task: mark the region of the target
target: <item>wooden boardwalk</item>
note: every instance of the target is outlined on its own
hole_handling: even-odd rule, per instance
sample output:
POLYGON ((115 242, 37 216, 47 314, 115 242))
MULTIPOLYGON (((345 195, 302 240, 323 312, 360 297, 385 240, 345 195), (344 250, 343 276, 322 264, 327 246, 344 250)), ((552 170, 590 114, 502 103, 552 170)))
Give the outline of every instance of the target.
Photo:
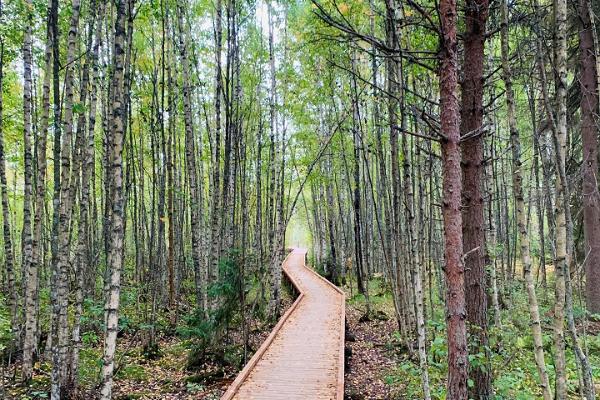
POLYGON ((284 400, 343 400, 344 374, 344 335, 345 301, 343 292, 313 271, 305 266, 306 249, 294 249, 283 262, 283 270, 300 294, 294 303, 282 317, 262 345, 221 398, 221 400, 279 399, 284 400))

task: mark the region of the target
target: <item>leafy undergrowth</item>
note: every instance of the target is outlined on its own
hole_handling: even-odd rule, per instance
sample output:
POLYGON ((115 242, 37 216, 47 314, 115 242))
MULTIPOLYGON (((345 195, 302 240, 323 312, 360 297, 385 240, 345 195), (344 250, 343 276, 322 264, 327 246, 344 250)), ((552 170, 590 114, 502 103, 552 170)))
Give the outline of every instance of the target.
POLYGON ((206 363, 196 375, 186 369, 189 348, 177 338, 164 338, 159 342, 160 356, 156 359, 146 359, 141 353, 140 347, 123 359, 122 366, 116 373, 114 397, 118 399, 188 399, 201 397, 208 399, 217 398, 220 393, 220 379, 225 375, 234 374, 235 370, 231 366, 223 367, 214 364, 206 363))
POLYGON ((348 301, 346 309, 347 335, 346 348, 352 352, 346 362, 345 381, 345 398, 349 400, 382 400, 392 398, 402 391, 402 385, 393 385, 385 379, 401 360, 394 338, 394 333, 397 329, 393 306, 388 294, 379 293, 371 297, 371 317, 367 320, 363 319, 366 309, 363 296, 354 296, 348 301))
MULTIPOLYGON (((348 296, 346 308, 348 329, 356 341, 347 340, 346 347, 353 349, 346 375, 345 397, 350 400, 393 399, 422 399, 421 372, 416 354, 410 355, 406 348, 402 346, 394 316, 393 302, 389 293, 380 287, 379 280, 370 282, 372 316, 370 320, 361 322, 366 310, 365 298, 359 295, 348 296), (383 313, 388 316, 389 320, 382 320, 383 313)), ((527 306, 527 297, 518 284, 511 288, 510 304, 501 313, 502 327, 490 325, 489 329, 491 362, 495 400, 531 400, 541 398, 541 392, 537 382, 537 371, 533 356, 533 343, 527 306)), ((436 299, 432 310, 430 306, 426 309, 429 374, 432 399, 441 400, 446 399, 447 353, 444 306, 436 299)), ((583 311, 576 306, 574 312, 581 340, 588 352, 597 389, 600 389, 600 322, 585 320, 583 311)), ((554 383, 552 323, 552 299, 546 301, 540 289, 539 295, 546 363, 552 387, 554 383)), ((568 395, 569 399, 581 398, 574 354, 570 348, 567 352, 568 395)), ((484 368, 483 355, 482 351, 468 355, 472 367, 484 368)), ((566 340, 569 348, 570 340, 566 340)))
MULTIPOLYGON (((204 399, 208 400, 219 399, 243 366, 242 347, 233 345, 229 346, 228 351, 224 356, 224 361, 208 357, 201 365, 196 366, 192 369, 188 368, 189 344, 176 337, 169 337, 161 340, 159 344, 160 352, 159 357, 154 360, 148 360, 143 357, 142 348, 138 348, 123 360, 123 367, 116 374, 114 398, 123 400, 136 399, 204 399)), ((248 359, 264 340, 270 331, 271 326, 264 324, 257 320, 250 321, 248 359)), ((238 330, 233 330, 228 333, 227 343, 241 343, 242 332, 238 330)), ((285 297, 283 306, 285 310, 291 304, 291 299, 285 297)))
MULTIPOLYGON (((193 369, 188 367, 190 348, 188 341, 174 335, 162 335, 157 339, 158 351, 153 357, 147 357, 140 335, 132 334, 119 338, 118 343, 113 398, 121 400, 146 399, 204 399, 208 400, 219 399, 243 366, 242 347, 234 345, 241 342, 241 329, 231 329, 225 340, 228 345, 224 356, 217 360, 207 357, 201 365, 197 365, 193 369)), ((49 383, 51 368, 50 363, 37 363, 31 384, 24 388, 20 383, 20 363, 14 363, 8 368, 1 370, 5 393, 0 392, 2 399, 28 400, 49 398, 49 383)), ((93 347, 83 347, 81 354, 80 381, 81 388, 75 399, 88 399, 96 397, 102 356, 100 343, 93 347)), ((253 319, 249 321, 249 338, 248 359, 266 338, 272 326, 257 319, 253 319)), ((283 312, 291 305, 293 298, 284 296, 282 308, 283 312)))

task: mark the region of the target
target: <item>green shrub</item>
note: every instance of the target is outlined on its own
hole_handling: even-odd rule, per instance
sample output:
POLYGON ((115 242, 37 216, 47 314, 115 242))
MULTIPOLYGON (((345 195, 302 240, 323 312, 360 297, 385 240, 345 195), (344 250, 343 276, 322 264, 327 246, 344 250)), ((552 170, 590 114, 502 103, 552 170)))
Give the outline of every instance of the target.
POLYGON ((11 347, 11 345, 13 342, 13 334, 11 329, 10 316, 10 312, 6 304, 5 299, 0 293, 0 355, 4 353, 4 351, 11 347))
POLYGON ((240 313, 242 294, 247 292, 252 281, 241 274, 241 258, 238 250, 231 250, 219 261, 219 279, 208 288, 209 302, 217 304, 216 308, 207 313, 199 307, 185 319, 185 325, 178 328, 178 333, 189 341, 190 350, 188 362, 188 368, 200 367, 207 357, 218 358, 220 362, 224 362, 226 352, 225 345, 222 340, 225 331, 239 322, 240 318, 236 319, 240 313))

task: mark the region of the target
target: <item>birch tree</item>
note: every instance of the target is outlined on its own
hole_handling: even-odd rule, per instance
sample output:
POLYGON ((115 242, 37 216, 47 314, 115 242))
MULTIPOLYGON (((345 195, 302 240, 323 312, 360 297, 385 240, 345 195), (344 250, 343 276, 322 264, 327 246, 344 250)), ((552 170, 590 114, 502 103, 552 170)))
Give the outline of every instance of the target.
POLYGON ((51 25, 51 4, 49 4, 47 15, 47 40, 45 45, 44 62, 44 75, 42 87, 42 94, 41 115, 37 138, 35 145, 37 172, 36 180, 32 246, 31 253, 31 260, 27 268, 24 303, 25 311, 25 330, 23 344, 23 360, 22 373, 24 382, 28 382, 32 377, 33 360, 37 348, 36 344, 38 317, 39 270, 43 259, 43 252, 42 233, 45 215, 44 211, 46 188, 46 147, 49 124, 50 100, 50 79, 52 75, 52 49, 53 43, 51 25))
POLYGON ((509 43, 509 17, 508 2, 504 0, 501 6, 502 25, 501 36, 501 47, 503 78, 505 86, 507 116, 512 152, 512 175, 520 249, 526 288, 528 297, 531 327, 534 343, 534 354, 540 382, 544 399, 548 400, 552 399, 552 394, 545 362, 542 332, 539 309, 532 271, 532 262, 530 251, 527 217, 524 198, 521 153, 521 145, 515 110, 515 99, 512 81, 512 72, 510 64, 509 43))
POLYGON ((108 277, 105 309, 106 315, 106 332, 104 340, 102 375, 102 383, 100 396, 102 400, 110 400, 112 393, 118 321, 120 297, 121 274, 123 265, 123 239, 124 235, 123 226, 124 205, 123 192, 123 145, 124 127, 123 123, 125 110, 124 103, 124 70, 129 67, 124 65, 125 45, 125 15, 132 13, 133 4, 131 1, 119 0, 116 4, 116 17, 114 21, 113 67, 114 71, 111 82, 111 90, 113 99, 111 121, 111 147, 109 156, 111 169, 109 173, 112 201, 111 200, 110 223, 111 227, 108 260, 108 277))
POLYGON ((79 0, 73 0, 71 6, 71 16, 67 44, 67 62, 68 66, 65 73, 64 98, 64 111, 62 121, 60 160, 60 196, 58 206, 53 212, 58 215, 57 237, 53 239, 57 245, 56 259, 53 268, 54 292, 52 309, 53 313, 52 328, 53 339, 52 346, 52 385, 51 398, 58 400, 65 395, 67 383, 67 357, 69 345, 68 332, 68 309, 69 279, 68 275, 70 260, 70 223, 75 193, 71 189, 71 144, 74 127, 73 115, 74 99, 74 66, 78 32, 80 4, 79 0))
MULTIPOLYGON (((18 297, 15 276, 13 249, 11 234, 10 215, 6 174, 6 165, 5 144, 2 124, 0 124, 0 193, 2 205, 3 227, 4 251, 4 265, 8 288, 8 306, 10 310, 11 326, 13 332, 16 331, 17 321, 17 317, 18 297)), ((0 38, 0 89, 4 88, 3 87, 4 75, 4 56, 5 52, 4 47, 4 38, 0 38)), ((3 95, 2 90, 0 90, 0 117, 3 115, 3 95)), ((2 3, 0 3, 0 18, 3 18, 2 7, 2 3)))
POLYGON ((556 239, 555 273, 556 277, 555 288, 554 323, 555 366, 556 384, 555 399, 560 400, 565 399, 567 395, 567 386, 564 324, 565 320, 565 299, 566 295, 565 280, 565 274, 569 273, 569 256, 567 246, 567 221, 566 217, 568 204, 566 173, 565 169, 567 146, 567 39, 567 3, 563 0, 555 0, 554 5, 554 55, 556 67, 555 87, 556 93, 556 127, 554 133, 554 142, 558 180, 557 178, 555 199, 556 239))

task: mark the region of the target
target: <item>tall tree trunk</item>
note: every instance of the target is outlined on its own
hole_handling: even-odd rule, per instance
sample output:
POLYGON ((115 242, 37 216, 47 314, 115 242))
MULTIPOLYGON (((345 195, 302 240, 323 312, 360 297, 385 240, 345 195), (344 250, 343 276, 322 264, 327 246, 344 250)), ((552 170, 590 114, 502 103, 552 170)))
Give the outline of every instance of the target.
POLYGON ((175 195, 175 179, 173 170, 175 169, 175 150, 173 144, 173 129, 169 129, 169 134, 167 142, 166 160, 167 168, 167 218, 169 222, 169 226, 167 230, 168 243, 167 258, 167 269, 169 276, 169 307, 171 311, 170 323, 175 328, 179 315, 179 289, 175 266, 175 231, 176 219, 174 199, 175 195))
POLYGON ((71 144, 73 133, 74 81, 76 48, 78 33, 80 0, 72 0, 71 17, 67 46, 67 66, 65 74, 64 93, 64 108, 63 129, 61 137, 60 178, 60 194, 58 213, 58 220, 57 235, 54 239, 57 245, 56 259, 53 265, 56 279, 54 289, 56 293, 52 306, 53 312, 53 330, 52 357, 53 365, 51 378, 52 382, 51 396, 53 400, 64 397, 67 383, 67 357, 69 345, 68 334, 68 305, 70 254, 70 232, 72 208, 75 194, 72 190, 71 178, 71 144))
POLYGON ((442 208, 444 227, 445 251, 445 270, 447 285, 448 380, 447 387, 447 398, 455 400, 467 400, 467 370, 468 366, 467 351, 466 313, 464 269, 462 254, 463 249, 461 203, 462 182, 461 177, 460 126, 460 110, 457 93, 458 87, 458 75, 457 13, 455 0, 440 0, 440 13, 442 30, 439 77, 440 81, 440 111, 441 129, 445 137, 442 143, 443 188, 442 208))
POLYGON ((267 212, 268 224, 267 222, 270 267, 271 297, 269 307, 269 315, 274 319, 278 319, 281 299, 281 267, 277 253, 279 248, 276 223, 277 219, 277 171, 277 141, 278 137, 276 103, 277 105, 277 97, 274 37, 273 6, 269 1, 268 8, 269 30, 268 36, 270 77, 270 87, 269 110, 270 121, 269 126, 270 131, 269 155, 269 182, 267 212))
POLYGON ((31 264, 32 257, 33 243, 31 220, 33 168, 32 161, 32 115, 33 111, 32 74, 33 61, 32 46, 33 6, 30 0, 26 0, 25 4, 27 15, 27 20, 23 40, 23 67, 24 75, 23 98, 23 161, 24 159, 23 206, 22 249, 22 274, 25 278, 29 276, 28 270, 31 264))
POLYGON ((510 58, 509 54, 508 7, 507 0, 503 0, 501 7, 502 16, 501 47, 502 66, 506 97, 508 123, 509 127, 512 152, 513 174, 513 189, 515 201, 516 214, 521 256, 525 281, 525 285, 528 295, 532 334, 534 343, 534 354, 544 400, 552 400, 552 395, 545 363, 541 324, 534 279, 531 271, 532 263, 527 225, 527 218, 524 199, 521 154, 521 146, 516 117, 514 92, 512 85, 512 74, 509 62, 510 58))
MULTIPOLYGON (((498 278, 497 270, 498 266, 497 258, 498 254, 496 237, 497 231, 495 220, 496 217, 494 213, 496 209, 495 204, 497 195, 494 189, 494 181, 496 178, 494 175, 493 161, 486 164, 485 168, 487 176, 486 183, 487 183, 486 192, 486 196, 488 199, 488 234, 487 238, 489 245, 489 249, 492 249, 490 263, 490 280, 492 287, 491 299, 494 312, 494 325, 501 329, 501 321, 500 300, 498 278)), ((493 159, 495 153, 493 141, 489 153, 489 157, 493 159)))
MULTIPOLYGON (((262 160, 263 138, 263 118, 259 116, 256 156, 255 174, 256 178, 256 216, 255 223, 256 229, 255 244, 257 255, 257 266, 260 271, 261 269, 264 256, 263 233, 263 216, 262 193, 262 160)), ((260 85, 257 88, 257 97, 260 98, 260 85)), ((264 292, 264 283, 261 283, 261 293, 264 292)))
MULTIPOLYGON (((8 304, 10 312, 11 324, 11 330, 15 333, 17 325, 17 314, 18 298, 15 278, 13 250, 10 223, 10 216, 6 170, 6 162, 5 147, 3 129, 3 124, 0 122, 0 185, 2 208, 5 269, 8 288, 8 304)), ((4 63, 4 38, 0 38, 0 121, 2 121, 3 107, 3 81, 4 75, 3 71, 4 63)), ((0 2, 0 13, 2 11, 0 2)))
MULTIPOLYGON (((590 12, 591 7, 588 0, 580 0, 579 7, 579 15, 582 26, 579 31, 580 41, 581 75, 579 79, 582 93, 581 104, 581 131, 583 147, 583 212, 585 244, 586 298, 589 311, 593 313, 600 313, 600 195, 596 176, 598 172, 598 117, 599 107, 596 53, 593 30, 590 12)), ((581 372, 583 394, 587 400, 591 400, 596 398, 590 363, 579 342, 573 315, 573 297, 569 271, 565 273, 566 281, 566 301, 568 326, 575 353, 581 372)))
POLYGON ((45 62, 44 75, 42 89, 42 109, 36 145, 36 162, 37 170, 34 213, 32 252, 31 261, 27 269, 24 304, 25 310, 25 330, 23 346, 23 356, 22 373, 24 382, 28 382, 32 379, 34 355, 36 348, 36 342, 39 310, 38 305, 39 279, 39 269, 43 259, 44 247, 42 241, 42 235, 44 220, 46 172, 46 147, 49 121, 50 101, 50 79, 52 72, 52 38, 51 21, 52 15, 49 3, 47 22, 47 38, 44 58, 45 62))
MULTIPOLYGON (((353 164, 352 168, 353 176, 352 191, 354 231, 355 261, 357 284, 358 291, 365 296, 367 307, 367 316, 369 313, 368 282, 364 273, 364 249, 363 230, 361 214, 361 199, 360 190, 361 186, 360 173, 360 126, 359 103, 356 80, 356 76, 353 72, 352 77, 351 88, 353 121, 352 125, 353 147, 353 164)), ((352 57, 352 70, 355 70, 356 56, 353 52, 352 57)))
MULTIPOLYGON (((168 233, 167 231, 168 242, 167 257, 167 266, 169 293, 169 309, 171 310, 170 321, 171 326, 175 328, 178 318, 179 303, 178 298, 178 288, 176 284, 175 255, 175 227, 176 221, 174 199, 175 186, 174 167, 176 155, 174 144, 174 123, 170 123, 165 152, 166 173, 167 207, 168 233)), ((202 263, 197 269, 203 268, 206 264, 202 263)), ((183 36, 183 30, 179 33, 183 36)), ((170 107, 175 107, 171 103, 170 107)), ((197 261, 201 263, 202 259, 197 261)), ((204 283, 207 280, 203 279, 204 283)))
POLYGON ((579 17, 582 25, 579 31, 581 68, 580 83, 582 95, 581 100, 581 131, 583 146, 583 207, 585 244, 586 297, 588 312, 600 314, 600 194, 597 181, 598 167, 598 87, 596 65, 596 50, 594 46, 593 27, 591 23, 589 0, 579 0, 579 17))
MULTIPOLYGON (((399 111, 398 97, 402 95, 400 66, 397 58, 389 56, 386 60, 386 68, 387 72, 386 83, 388 95, 388 117, 390 130, 391 184, 391 204, 390 213, 392 217, 391 232, 391 252, 394 284, 400 294, 398 308, 400 317, 399 326, 404 338, 409 338, 413 331, 409 328, 408 289, 404 283, 404 273, 400 256, 401 251, 400 228, 400 178, 398 144, 399 121, 403 117, 398 115, 399 111)), ((397 0, 386 0, 386 42, 389 47, 395 49, 399 47, 399 42, 397 24, 397 0)))
POLYGON ((186 152, 186 161, 188 182, 190 190, 191 202, 191 218, 192 255, 194 267, 197 303, 202 309, 206 309, 206 283, 201 268, 202 253, 201 232, 200 233, 201 223, 200 219, 201 213, 201 206, 199 192, 199 181, 197 175, 196 151, 192 113, 193 113, 191 101, 192 97, 192 93, 189 76, 191 68, 188 55, 183 16, 183 5, 178 2, 177 9, 177 13, 179 32, 179 47, 182 64, 183 100, 186 152))
POLYGON ((80 182, 80 193, 79 216, 76 251, 74 263, 75 267, 75 312, 72 333, 72 344, 68 385, 70 391, 76 392, 78 383, 79 367, 79 353, 82 345, 81 326, 81 319, 83 312, 84 290, 85 277, 89 272, 89 264, 93 257, 90 253, 91 234, 90 217, 91 202, 90 197, 94 195, 91 189, 91 177, 95 164, 94 154, 95 138, 94 134, 96 117, 97 98, 98 58, 102 29, 102 21, 104 10, 104 5, 93 0, 90 6, 92 11, 88 25, 88 36, 86 50, 88 54, 84 68, 81 88, 80 103, 87 106, 89 114, 86 128, 85 113, 80 113, 78 123, 77 143, 79 148, 74 151, 79 152, 79 171, 81 171, 81 180, 74 176, 74 183, 80 182), (89 94, 89 102, 86 101, 89 94), (90 80, 90 69, 92 75, 90 80))
POLYGON ((556 378, 556 400, 567 399, 567 382, 564 326, 565 322, 565 300, 566 296, 565 275, 568 271, 569 259, 567 237, 567 185, 565 168, 567 147, 567 31, 567 0, 554 0, 554 6, 555 26, 554 59, 556 71, 555 81, 556 89, 556 128, 554 132, 554 139, 556 155, 557 173, 555 210, 556 218, 556 245, 555 268, 555 295, 554 318, 555 368, 556 378))
MULTIPOLYGON (((179 310, 178 289, 175 265, 175 237, 176 213, 174 203, 175 182, 174 171, 174 162, 176 155, 174 147, 175 123, 170 120, 165 152, 166 184, 168 232, 167 233, 167 258, 166 262, 167 268, 169 294, 168 303, 170 311, 170 316, 169 320, 172 327, 175 327, 177 323, 179 310)), ((169 96, 170 109, 175 109, 174 101, 171 89, 169 96)), ((200 264, 199 269, 204 268, 203 260, 199 260, 200 264)), ((202 274, 203 281, 206 282, 206 275, 202 274)), ((201 246, 202 250, 205 247, 201 246)))
POLYGON ((483 366, 470 368, 469 375, 474 384, 469 390, 469 397, 485 400, 492 396, 491 378, 488 346, 486 276, 485 271, 486 261, 484 205, 482 192, 483 172, 483 125, 484 48, 489 4, 488 0, 467 0, 465 12, 464 55, 463 68, 461 122, 460 128, 462 139, 461 143, 463 184, 463 221, 470 221, 463 225, 463 251, 465 255, 465 280, 467 315, 469 326, 470 347, 476 353, 484 353, 483 366))
MULTIPOLYGON (((379 209, 383 212, 383 218, 385 222, 385 232, 381 239, 382 255, 387 266, 386 273, 392 275, 395 268, 395 256, 392 254, 393 248, 391 241, 391 235, 392 231, 391 226, 392 220, 391 215, 388 182, 386 167, 386 156, 384 151, 382 138, 383 132, 382 126, 380 123, 381 114, 380 103, 380 90, 378 86, 378 77, 377 48, 372 45, 371 52, 371 69, 373 78, 373 108, 372 113, 376 139, 376 147, 378 166, 377 192, 378 196, 375 201, 380 203, 379 209)), ((373 0, 370 0, 370 32, 373 36, 375 32, 375 20, 376 8, 373 0)), ((399 311, 398 307, 399 303, 399 294, 395 285, 392 285, 392 292, 398 325, 400 324, 399 311)))
MULTIPOLYGON (((531 119, 532 123, 533 141, 534 154, 533 165, 535 180, 536 212, 538 221, 539 243, 540 252, 539 257, 539 263, 538 276, 541 275, 541 282, 545 297, 547 290, 546 255, 545 222, 544 218, 545 214, 544 204, 545 202, 544 194, 540 185, 540 164, 541 150, 535 110, 535 101, 531 87, 528 93, 528 99, 531 119)), ((548 184, 544 182, 542 186, 548 184)))
POLYGON ((123 262, 123 222, 124 208, 122 180, 122 156, 124 128, 123 124, 124 116, 124 67, 125 39, 125 20, 126 12, 131 13, 133 5, 131 0, 118 0, 116 4, 116 17, 114 25, 113 72, 111 87, 113 98, 111 124, 112 145, 110 149, 110 193, 112 197, 111 206, 110 224, 111 228, 108 261, 109 272, 108 276, 109 282, 105 308, 106 312, 106 333, 104 341, 102 376, 102 385, 100 397, 103 400, 110 400, 112 392, 115 350, 118 330, 118 317, 121 273, 123 262))
MULTIPOLYGON (((61 181, 60 159, 61 157, 61 121, 62 113, 60 89, 60 46, 58 12, 58 0, 50 0, 50 11, 51 17, 49 21, 52 40, 52 78, 53 112, 53 181, 52 218, 51 249, 51 263, 52 267, 50 287, 51 297, 51 304, 57 303, 56 294, 57 275, 54 267, 57 263, 58 251, 58 243, 57 239, 58 235, 60 199, 61 181)), ((54 317, 51 321, 50 333, 46 345, 46 352, 49 358, 55 338, 54 317)))
POLYGON ((208 283, 211 284, 215 281, 218 275, 218 265, 220 257, 221 248, 220 244, 221 228, 221 207, 219 187, 220 187, 221 132, 221 102, 223 95, 222 70, 221 60, 223 27, 222 29, 222 0, 216 0, 215 21, 215 94, 214 102, 215 106, 215 132, 213 140, 212 175, 211 184, 211 213, 210 229, 211 244, 209 257, 208 274, 208 283))
POLYGON ((413 181, 411 166, 411 157, 406 132, 402 138, 404 182, 405 210, 408 229, 409 261, 412 271, 412 287, 414 288, 416 319, 416 326, 417 342, 423 392, 423 398, 427 400, 431 399, 426 349, 426 331, 424 309, 424 304, 421 255, 417 235, 417 229, 416 212, 414 204, 413 181))
MULTIPOLYGON (((327 209, 326 207, 327 217, 327 230, 329 241, 329 249, 328 260, 331 268, 329 272, 331 281, 336 285, 340 285, 341 282, 340 277, 340 266, 336 249, 335 238, 335 219, 336 215, 334 209, 333 185, 327 184, 325 189, 326 193, 327 209)), ((330 177, 334 173, 332 163, 333 156, 330 152, 325 162, 326 170, 330 177)))

